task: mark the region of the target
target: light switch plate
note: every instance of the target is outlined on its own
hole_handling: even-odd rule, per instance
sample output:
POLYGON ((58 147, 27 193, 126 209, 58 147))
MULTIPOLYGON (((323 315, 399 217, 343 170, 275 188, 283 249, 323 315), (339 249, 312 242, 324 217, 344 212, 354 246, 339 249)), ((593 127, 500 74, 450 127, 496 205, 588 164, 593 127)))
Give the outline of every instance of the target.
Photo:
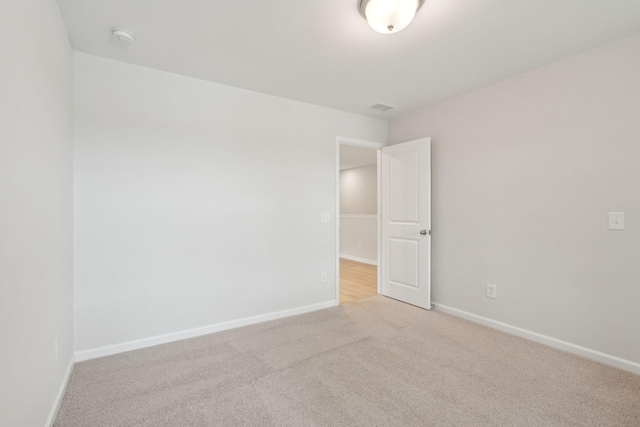
POLYGON ((329 223, 330 221, 330 213, 328 212, 321 212, 320 221, 322 223, 329 223))
POLYGON ((625 230, 625 225, 624 212, 609 212, 608 217, 608 226, 609 230, 625 230))
POLYGON ((486 296, 489 298, 495 299, 497 296, 497 289, 496 285, 491 284, 487 284, 486 287, 486 296))

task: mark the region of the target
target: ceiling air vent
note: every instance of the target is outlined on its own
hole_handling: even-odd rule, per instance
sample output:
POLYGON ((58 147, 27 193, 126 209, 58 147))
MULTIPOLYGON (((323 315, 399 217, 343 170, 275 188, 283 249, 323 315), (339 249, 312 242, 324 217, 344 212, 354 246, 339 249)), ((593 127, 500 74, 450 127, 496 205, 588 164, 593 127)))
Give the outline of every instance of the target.
POLYGON ((377 103, 373 105, 369 107, 369 108, 385 112, 394 108, 396 108, 395 107, 381 103, 377 103))

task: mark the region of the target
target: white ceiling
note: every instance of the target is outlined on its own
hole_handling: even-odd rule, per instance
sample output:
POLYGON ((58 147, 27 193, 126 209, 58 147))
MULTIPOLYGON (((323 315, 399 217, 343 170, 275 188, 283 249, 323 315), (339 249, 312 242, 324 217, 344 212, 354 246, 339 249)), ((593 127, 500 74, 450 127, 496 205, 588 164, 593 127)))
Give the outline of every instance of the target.
POLYGON ((74 50, 265 93, 379 118, 390 119, 444 99, 455 96, 605 43, 640 31, 640 0, 427 0, 408 29, 393 35, 381 35, 371 30, 359 13, 355 0, 58 0, 74 50), (109 36, 112 27, 126 27, 137 36, 136 43, 129 47, 117 44, 109 36), (396 107, 385 113, 367 108, 379 101, 396 107))
POLYGON ((340 144, 340 170, 344 170, 364 166, 375 164, 377 163, 377 151, 376 149, 340 144))

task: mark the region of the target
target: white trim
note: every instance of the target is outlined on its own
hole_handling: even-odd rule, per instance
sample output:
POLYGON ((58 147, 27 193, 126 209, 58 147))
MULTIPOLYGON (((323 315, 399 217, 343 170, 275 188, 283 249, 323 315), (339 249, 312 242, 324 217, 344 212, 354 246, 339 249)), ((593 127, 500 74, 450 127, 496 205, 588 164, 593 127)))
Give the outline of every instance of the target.
POLYGON ((68 365, 66 370, 65 375, 59 389, 45 426, 52 427, 54 424, 66 390, 67 386, 69 382, 75 361, 74 355, 72 354, 68 365))
POLYGON ((377 260, 374 260, 348 255, 340 253, 339 256, 341 258, 372 265, 378 265, 377 260))
POLYGON ((382 265, 382 219, 381 215, 382 209, 382 191, 381 193, 382 185, 382 150, 378 148, 377 157, 377 210, 378 214, 377 225, 377 232, 378 236, 377 243, 377 259, 381 261, 377 263, 377 292, 380 296, 382 292, 382 276, 383 272, 382 265))
POLYGON ((78 362, 149 347, 204 335, 277 319, 293 316, 323 309, 335 306, 335 302, 332 300, 321 303, 285 310, 234 320, 228 321, 182 331, 155 336, 121 343, 87 350, 77 351, 74 356, 78 362))
POLYGON ((379 215, 375 214, 339 214, 340 218, 350 218, 369 219, 377 219, 379 215))
POLYGON ((640 364, 632 361, 567 342, 551 337, 508 324, 477 315, 440 304, 434 303, 437 311, 449 314, 505 332, 514 335, 524 338, 576 355, 598 362, 640 375, 640 364))
POLYGON ((340 304, 340 259, 339 255, 340 251, 340 232, 339 234, 340 226, 340 149, 341 137, 336 137, 335 167, 335 210, 336 208, 335 215, 336 220, 335 223, 335 260, 336 258, 335 267, 335 301, 334 303, 336 306, 340 304))
MULTIPOLYGON (((384 143, 369 141, 352 138, 338 136, 337 141, 338 145, 341 144, 357 146, 370 148, 374 148, 378 149, 386 146, 389 144, 384 143)), ((339 161, 338 164, 339 167, 339 161)))

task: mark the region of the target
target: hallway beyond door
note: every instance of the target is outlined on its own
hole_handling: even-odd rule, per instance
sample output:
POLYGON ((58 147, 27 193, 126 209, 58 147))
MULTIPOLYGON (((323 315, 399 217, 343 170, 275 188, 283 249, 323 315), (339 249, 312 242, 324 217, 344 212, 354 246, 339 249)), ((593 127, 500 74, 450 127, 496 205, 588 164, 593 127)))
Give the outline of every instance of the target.
POLYGON ((377 295, 377 266, 363 263, 343 258, 340 258, 340 302, 341 304, 366 298, 377 295))

